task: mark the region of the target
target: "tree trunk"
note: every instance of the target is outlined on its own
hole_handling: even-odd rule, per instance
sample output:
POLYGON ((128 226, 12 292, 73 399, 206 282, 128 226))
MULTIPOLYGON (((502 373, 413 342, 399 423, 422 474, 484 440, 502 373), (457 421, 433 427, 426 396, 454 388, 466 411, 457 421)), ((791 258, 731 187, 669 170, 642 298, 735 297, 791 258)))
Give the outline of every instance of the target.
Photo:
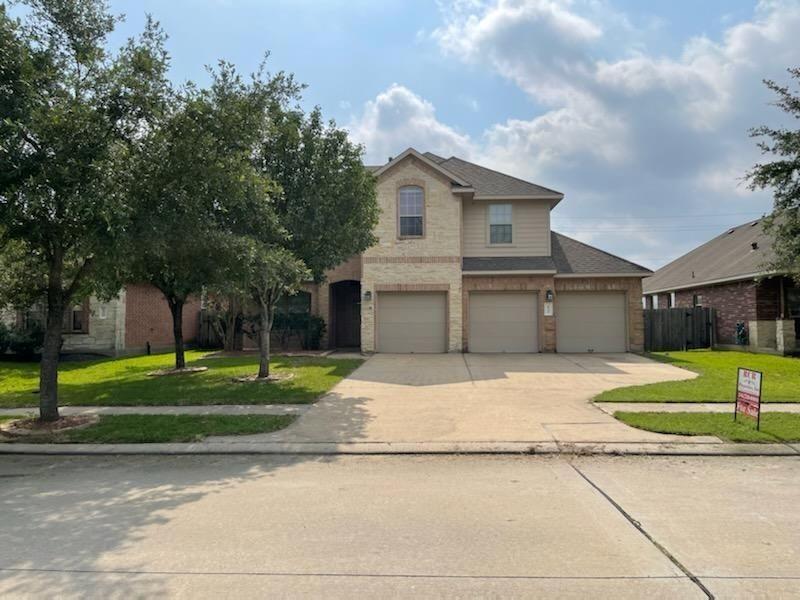
POLYGON ((64 315, 64 305, 65 301, 62 289, 62 262, 60 256, 55 256, 48 277, 47 310, 40 368, 39 401, 40 405, 40 420, 51 422, 59 419, 58 398, 58 371, 64 315))
POLYGON ((172 316, 173 322, 173 331, 175 347, 175 369, 181 369, 185 368, 185 359, 184 344, 182 326, 182 319, 184 303, 184 299, 167 299, 172 316))
POLYGON ((260 358, 258 378, 268 378, 270 374, 270 368, 269 364, 270 358, 270 337, 273 319, 273 310, 269 305, 261 302, 261 327, 259 335, 259 344, 260 358))
POLYGON ((228 310, 224 317, 225 321, 225 332, 223 344, 224 351, 233 351, 242 349, 236 347, 237 336, 240 325, 240 313, 241 311, 239 303, 235 297, 231 296, 228 301, 228 310))

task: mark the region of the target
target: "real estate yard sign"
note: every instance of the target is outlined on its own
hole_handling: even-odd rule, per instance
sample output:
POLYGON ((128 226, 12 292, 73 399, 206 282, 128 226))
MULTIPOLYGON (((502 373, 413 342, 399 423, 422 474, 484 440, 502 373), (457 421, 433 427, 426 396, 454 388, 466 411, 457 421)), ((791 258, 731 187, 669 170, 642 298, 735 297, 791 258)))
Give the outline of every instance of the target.
POLYGON ((737 387, 734 420, 736 420, 739 413, 752 417, 756 419, 756 428, 760 429, 760 415, 762 376, 762 372, 741 368, 738 369, 737 387))

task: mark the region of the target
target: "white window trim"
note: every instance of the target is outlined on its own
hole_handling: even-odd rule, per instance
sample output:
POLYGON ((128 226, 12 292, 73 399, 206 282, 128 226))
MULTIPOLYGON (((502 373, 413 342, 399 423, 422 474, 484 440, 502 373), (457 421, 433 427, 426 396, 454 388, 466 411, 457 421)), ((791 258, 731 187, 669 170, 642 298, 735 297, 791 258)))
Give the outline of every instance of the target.
POLYGON ((427 224, 426 221, 426 204, 425 189, 423 186, 414 184, 408 184, 398 187, 397 194, 397 233, 398 239, 420 239, 425 238, 427 224), (419 215, 402 215, 401 210, 401 204, 400 200, 402 191, 407 188, 415 188, 420 190, 422 201, 421 207, 419 215), (422 233, 418 235, 406 235, 402 233, 402 218, 405 217, 421 217, 422 223, 421 227, 422 233))
MULTIPOLYGON (((514 208, 513 203, 507 202, 493 202, 486 205, 486 246, 494 248, 497 247, 514 247, 515 234, 514 217, 514 208), (492 224, 491 219, 491 206, 509 206, 511 213, 511 217, 510 221, 512 242, 508 243, 492 243, 491 238, 491 228, 492 224)), ((503 223, 499 223, 496 225, 504 225, 503 223)))

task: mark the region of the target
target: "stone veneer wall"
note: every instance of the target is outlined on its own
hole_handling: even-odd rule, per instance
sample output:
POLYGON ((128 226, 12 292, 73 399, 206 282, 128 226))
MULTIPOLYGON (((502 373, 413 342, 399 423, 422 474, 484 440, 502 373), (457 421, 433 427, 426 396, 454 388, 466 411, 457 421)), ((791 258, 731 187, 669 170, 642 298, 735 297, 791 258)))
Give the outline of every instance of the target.
POLYGON ((377 188, 377 199, 381 215, 375 230, 378 243, 364 253, 362 265, 362 293, 361 334, 362 350, 369 352, 376 350, 376 311, 380 310, 378 294, 382 291, 407 291, 446 290, 448 294, 448 351, 459 352, 462 347, 462 334, 461 200, 451 192, 450 181, 415 157, 408 157, 394 165, 381 175, 377 188), (423 188, 425 201, 424 211, 424 237, 401 239, 398 234, 397 209, 398 189, 406 185, 416 185, 423 188), (363 294, 369 291, 372 295, 372 301, 363 301, 363 294))
POLYGON ((93 297, 89 299, 89 324, 87 333, 72 333, 66 332, 62 335, 63 341, 62 350, 66 352, 82 352, 110 354, 115 354, 124 348, 124 329, 122 337, 119 335, 120 327, 124 327, 126 304, 124 290, 118 297, 104 303, 93 297))
POLYGON ((460 352, 462 347, 462 302, 461 267, 460 262, 444 263, 413 263, 365 264, 364 275, 362 282, 362 298, 365 291, 371 291, 373 297, 369 302, 362 299, 361 320, 361 342, 363 351, 372 352, 376 350, 376 312, 380 310, 379 301, 380 292, 446 291, 448 295, 447 307, 448 313, 448 352, 460 352))

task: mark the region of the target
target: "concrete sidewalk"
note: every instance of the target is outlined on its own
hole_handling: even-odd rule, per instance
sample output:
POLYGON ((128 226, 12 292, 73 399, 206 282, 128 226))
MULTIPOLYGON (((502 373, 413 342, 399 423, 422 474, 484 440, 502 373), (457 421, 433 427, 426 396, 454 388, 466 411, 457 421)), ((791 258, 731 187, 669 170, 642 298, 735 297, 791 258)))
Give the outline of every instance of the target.
MULTIPOLYGON (((213 405, 191 406, 110 406, 101 407, 97 406, 61 406, 59 410, 61 416, 82 415, 228 415, 301 415, 308 411, 311 405, 305 404, 272 404, 270 405, 213 405)), ((0 409, 0 416, 9 416, 26 415, 39 412, 37 407, 26 407, 22 408, 6 408, 0 409)))
MULTIPOLYGON (((734 407, 733 402, 725 403, 656 403, 634 402, 594 402, 593 406, 612 416, 615 412, 666 412, 675 413, 680 412, 703 413, 729 413, 733 415, 734 407)), ((761 405, 761 411, 768 412, 800 413, 800 403, 768 403, 761 405)))

